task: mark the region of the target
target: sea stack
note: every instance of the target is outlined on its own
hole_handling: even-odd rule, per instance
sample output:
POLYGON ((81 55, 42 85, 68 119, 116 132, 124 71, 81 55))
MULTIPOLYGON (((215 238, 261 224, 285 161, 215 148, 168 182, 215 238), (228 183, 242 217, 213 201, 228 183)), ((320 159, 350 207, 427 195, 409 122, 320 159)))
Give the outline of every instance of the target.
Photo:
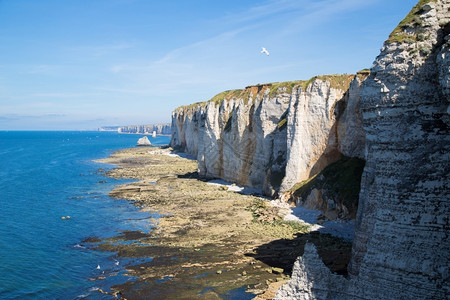
POLYGON ((137 143, 137 146, 150 146, 152 145, 147 136, 143 136, 145 137, 140 138, 137 143))

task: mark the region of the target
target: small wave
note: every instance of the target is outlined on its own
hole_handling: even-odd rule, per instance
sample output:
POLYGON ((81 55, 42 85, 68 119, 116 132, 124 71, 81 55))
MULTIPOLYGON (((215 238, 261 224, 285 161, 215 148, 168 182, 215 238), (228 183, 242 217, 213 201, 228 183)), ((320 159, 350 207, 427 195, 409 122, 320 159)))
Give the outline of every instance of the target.
POLYGON ((93 287, 88 290, 88 293, 79 295, 74 298, 75 299, 88 299, 88 298, 92 293, 93 292, 97 291, 100 289, 97 287, 93 287))
POLYGON ((82 294, 75 297, 74 299, 85 299, 91 294, 89 293, 87 294, 82 294))

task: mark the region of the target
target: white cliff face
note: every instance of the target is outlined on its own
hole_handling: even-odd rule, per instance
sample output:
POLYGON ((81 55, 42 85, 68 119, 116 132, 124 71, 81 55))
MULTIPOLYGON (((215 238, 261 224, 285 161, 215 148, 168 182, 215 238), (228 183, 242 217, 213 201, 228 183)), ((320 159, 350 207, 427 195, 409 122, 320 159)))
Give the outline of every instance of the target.
POLYGON ((304 91, 298 90, 296 97, 291 98, 289 109, 287 132, 287 156, 286 175, 281 186, 281 192, 289 190, 296 183, 305 180, 318 173, 331 163, 337 160, 343 154, 348 156, 363 157, 364 134, 362 128, 358 109, 360 80, 356 76, 349 90, 332 87, 330 81, 318 79, 314 80, 304 91), (342 122, 338 122, 339 118, 342 122))
POLYGON ((172 132, 171 145, 172 147, 179 146, 185 149, 189 154, 197 155, 198 149, 198 137, 200 117, 202 113, 202 107, 194 106, 183 110, 175 111, 172 114, 172 132))
POLYGON ((414 45, 386 43, 372 68, 373 73, 362 87, 361 94, 361 105, 367 140, 366 146, 367 150, 366 167, 362 180, 362 190, 360 196, 360 207, 357 217, 357 228, 352 258, 349 270, 351 275, 356 276, 365 290, 374 292, 390 282, 390 292, 397 290, 412 297, 431 298, 449 294, 449 226, 450 204, 449 200, 450 148, 450 119, 447 111, 448 103, 449 45, 445 40, 449 35, 448 21, 450 6, 450 1, 438 1, 422 8, 418 15, 423 24, 417 31, 429 38, 414 45), (438 24, 447 19, 446 31, 438 24), (390 92, 379 92, 384 84, 390 92), (412 52, 415 47, 429 51, 412 52))
POLYGON ((291 282, 280 290, 276 299, 447 299, 450 294, 449 218, 450 214, 450 117, 449 113, 450 33, 449 20, 450 0, 439 0, 414 9, 414 24, 404 25, 400 34, 407 34, 405 39, 393 39, 386 42, 372 68, 370 77, 363 83, 360 93, 360 102, 366 139, 366 163, 362 179, 355 236, 349 268, 350 280, 342 280, 321 267, 315 252, 311 247, 305 248, 305 254, 296 264, 291 282), (335 280, 341 283, 337 288, 329 283, 335 280))
POLYGON ((208 178, 218 178, 261 189, 268 195, 276 195, 282 185, 282 191, 290 188, 296 183, 320 171, 330 163, 337 160, 341 154, 362 156, 364 141, 360 121, 351 119, 358 117, 358 96, 352 93, 359 92, 360 80, 355 77, 351 90, 346 94, 352 75, 333 75, 315 78, 307 85, 303 81, 291 88, 282 85, 277 88, 268 86, 249 87, 243 92, 237 95, 232 91, 217 101, 211 101, 178 109, 173 112, 173 132, 171 146, 182 146, 186 151, 197 156, 199 175, 208 178), (342 142, 338 134, 338 119, 344 121, 341 126, 342 142), (340 87, 331 87, 338 82, 340 87))
POLYGON ((347 101, 344 102, 345 107, 341 108, 343 111, 338 120, 337 124, 338 150, 347 157, 356 157, 364 159, 365 133, 362 128, 362 116, 360 112, 360 91, 362 82, 366 79, 366 75, 357 75, 350 85, 347 95, 347 101))
POLYGON ((121 126, 117 129, 119 133, 135 133, 146 134, 151 133, 154 131, 159 135, 161 134, 166 135, 170 135, 171 133, 171 125, 167 123, 160 123, 162 124, 142 125, 133 125, 121 126))
MULTIPOLYGON (((173 122, 174 130, 171 143, 172 146, 180 145, 188 152, 197 156, 199 175, 208 178, 220 178, 237 183, 262 189, 268 194, 272 194, 279 185, 275 187, 271 176, 277 172, 284 172, 284 164, 286 147, 285 136, 278 128, 278 122, 287 109, 291 95, 283 89, 271 96, 269 86, 266 86, 239 97, 224 98, 217 103, 213 101, 203 103, 188 109, 184 108, 177 109, 173 114, 173 122)), ((277 173, 276 176, 282 176, 277 173)))

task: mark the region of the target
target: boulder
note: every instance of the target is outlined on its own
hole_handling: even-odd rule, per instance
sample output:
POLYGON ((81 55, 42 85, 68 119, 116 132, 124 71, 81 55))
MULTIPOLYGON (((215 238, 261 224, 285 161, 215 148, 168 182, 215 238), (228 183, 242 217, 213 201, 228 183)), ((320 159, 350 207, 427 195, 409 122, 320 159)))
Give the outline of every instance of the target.
POLYGON ((150 146, 152 145, 147 136, 143 136, 145 137, 140 138, 137 143, 137 146, 150 146))

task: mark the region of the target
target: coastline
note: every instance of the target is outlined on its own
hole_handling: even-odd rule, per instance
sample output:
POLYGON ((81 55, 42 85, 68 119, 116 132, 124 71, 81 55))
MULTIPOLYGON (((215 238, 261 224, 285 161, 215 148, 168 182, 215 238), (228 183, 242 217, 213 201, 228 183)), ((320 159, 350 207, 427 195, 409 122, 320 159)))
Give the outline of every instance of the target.
POLYGON ((339 238, 316 232, 309 232, 307 227, 296 222, 281 221, 279 209, 266 204, 269 200, 251 195, 244 195, 231 191, 220 185, 212 185, 198 178, 196 161, 174 155, 172 149, 146 147, 125 149, 115 153, 108 158, 96 161, 116 165, 107 175, 114 178, 122 178, 139 180, 118 187, 110 192, 110 196, 130 200, 144 211, 157 212, 161 217, 150 222, 148 232, 138 231, 127 231, 115 237, 104 240, 96 247, 100 250, 115 251, 119 257, 129 257, 139 262, 126 267, 129 276, 135 276, 137 280, 111 287, 115 292, 128 299, 143 297, 181 298, 196 298, 219 299, 222 295, 234 299, 250 299, 258 295, 258 299, 271 299, 279 286, 289 278, 295 259, 303 253, 303 246, 306 241, 314 243, 325 263, 333 272, 344 273, 350 256, 351 244, 339 238))
MULTIPOLYGON (((125 132, 117 132, 118 134, 131 135, 143 135, 150 136, 153 134, 151 133, 141 133, 125 132)), ((157 136, 171 137, 170 136, 172 135, 170 134, 157 134, 157 136)))

